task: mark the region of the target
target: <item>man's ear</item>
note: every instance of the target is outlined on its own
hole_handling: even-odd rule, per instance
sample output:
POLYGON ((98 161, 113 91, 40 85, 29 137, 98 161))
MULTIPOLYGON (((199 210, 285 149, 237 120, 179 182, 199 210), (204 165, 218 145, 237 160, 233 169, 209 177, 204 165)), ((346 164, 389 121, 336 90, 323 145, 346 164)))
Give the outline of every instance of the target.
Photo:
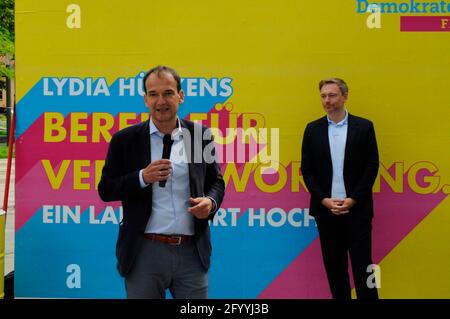
POLYGON ((149 111, 150 115, 151 113, 151 109, 149 103, 147 99, 147 95, 145 93, 144 98, 144 103, 146 107, 149 111))
POLYGON ((181 89, 178 93, 179 97, 179 104, 182 104, 184 101, 184 91, 182 90, 181 89))

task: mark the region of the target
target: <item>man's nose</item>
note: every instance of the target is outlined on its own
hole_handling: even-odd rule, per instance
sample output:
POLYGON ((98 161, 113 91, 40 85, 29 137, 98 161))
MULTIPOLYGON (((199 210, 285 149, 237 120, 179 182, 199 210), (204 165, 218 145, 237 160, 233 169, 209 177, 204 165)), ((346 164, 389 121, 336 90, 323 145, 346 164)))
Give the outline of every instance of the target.
POLYGON ((156 103, 157 105, 161 105, 165 104, 165 100, 163 96, 162 95, 158 95, 156 103))

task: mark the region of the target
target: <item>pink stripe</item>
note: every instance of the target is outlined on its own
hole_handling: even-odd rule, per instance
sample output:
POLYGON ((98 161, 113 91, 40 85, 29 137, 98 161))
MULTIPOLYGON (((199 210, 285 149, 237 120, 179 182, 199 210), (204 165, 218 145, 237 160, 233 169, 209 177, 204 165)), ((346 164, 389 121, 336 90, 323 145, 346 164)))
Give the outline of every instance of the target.
MULTIPOLYGON (((44 115, 42 115, 16 140, 16 184, 38 163, 43 159, 49 159, 54 163, 58 163, 65 159, 73 160, 77 159, 104 160, 108 147, 108 143, 102 137, 99 143, 88 142, 86 143, 78 143, 70 142, 69 137, 62 142, 55 143, 45 142, 43 134, 44 130, 44 115)), ((92 113, 85 122, 88 123, 86 131, 79 134, 86 137, 88 141, 92 141, 92 113)), ((70 115, 65 118, 63 126, 69 136, 70 133, 70 115)), ((118 117, 117 115, 114 124, 111 134, 118 130, 118 117)))
MULTIPOLYGON (((373 221, 373 231, 372 235, 373 249, 373 262, 377 264, 382 260, 419 224, 426 218, 429 213, 445 199, 447 195, 441 191, 425 195, 415 193, 407 183, 407 171, 404 177, 403 193, 394 193, 382 179, 381 186, 381 193, 374 194, 374 203, 375 217, 373 221)), ((325 271, 322 265, 320 243, 317 238, 312 244, 289 265, 257 298, 331 298, 327 284, 325 271)), ((393 166, 389 170, 393 175, 393 166)), ((418 177, 424 177, 419 172, 418 177)))
MULTIPOLYGON (((280 164, 279 169, 285 171, 287 175, 286 183, 280 191, 272 193, 264 193, 255 182, 254 171, 250 173, 246 184, 245 191, 241 192, 237 192, 234 180, 230 177, 227 184, 224 200, 221 206, 225 208, 239 207, 241 212, 238 218, 250 208, 265 208, 267 213, 271 208, 276 207, 288 211, 294 208, 309 208, 309 195, 303 187, 299 186, 301 192, 294 192, 291 190, 292 184, 292 179, 291 174, 293 162, 286 166, 280 164)), ((274 174, 268 174, 263 177, 264 182, 268 185, 273 185, 277 183, 280 175, 276 173, 274 174)), ((239 176, 243 176, 244 164, 236 164, 236 169, 239 176)), ((223 164, 221 168, 223 174, 227 169, 227 164, 223 164)), ((299 168, 297 172, 295 169, 292 175, 300 174, 299 168)), ((250 162, 245 165, 252 165, 250 162)))
POLYGON ((331 295, 329 291, 325 270, 323 266, 321 253, 320 242, 317 237, 304 251, 301 255, 292 262, 258 297, 264 299, 330 299, 331 295))
POLYGON ((400 16, 400 30, 403 32, 450 32, 450 16, 400 16))
MULTIPOLYGON (((73 168, 72 163, 68 168, 66 176, 62 181, 60 188, 57 191, 52 189, 41 163, 37 163, 16 185, 16 198, 27 199, 25 200, 16 200, 16 210, 15 227, 17 231, 45 205, 66 205, 70 207, 79 206, 83 213, 89 206, 94 206, 96 216, 107 206, 119 207, 121 202, 114 202, 104 203, 99 197, 94 186, 89 190, 73 190, 73 168)), ((89 168, 89 173, 92 177, 95 173, 94 166, 89 168)), ((54 170, 59 171, 60 163, 54 165, 54 170)), ((88 181, 95 180, 93 178, 88 181)))

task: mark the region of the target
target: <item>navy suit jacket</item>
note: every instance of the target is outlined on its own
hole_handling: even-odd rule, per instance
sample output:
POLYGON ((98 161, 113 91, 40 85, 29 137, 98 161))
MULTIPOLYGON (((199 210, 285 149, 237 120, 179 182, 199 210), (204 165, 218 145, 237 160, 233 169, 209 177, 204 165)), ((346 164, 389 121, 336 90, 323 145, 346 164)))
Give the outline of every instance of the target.
MULTIPOLYGON (((350 215, 365 218, 373 218, 373 207, 372 188, 378 172, 379 160, 376 138, 373 123, 366 119, 348 114, 347 138, 345 147, 344 172, 344 181, 347 197, 355 199, 356 203, 350 211, 350 215)), ((332 176, 333 172, 328 134, 328 124, 327 117, 325 116, 308 124, 305 129, 302 146, 302 156, 301 169, 304 181, 311 195, 310 204, 310 214, 315 217, 333 214, 320 202, 325 198, 331 198, 332 176)))
MULTIPOLYGON (((123 208, 123 218, 120 224, 116 247, 116 254, 118 262, 118 272, 125 277, 129 272, 144 240, 143 234, 152 210, 152 185, 141 189, 139 181, 139 171, 147 166, 151 161, 150 147, 149 120, 142 123, 126 128, 116 133, 111 140, 98 189, 99 195, 103 201, 121 201, 123 208)), ((218 162, 206 163, 202 155, 200 164, 189 158, 194 155, 194 148, 201 147, 202 152, 206 148, 211 149, 210 143, 214 143, 212 137, 208 140, 203 141, 201 134, 194 134, 194 127, 197 126, 196 130, 202 133, 208 128, 186 120, 180 120, 181 127, 189 130, 191 137, 191 152, 187 151, 189 166, 189 179, 191 198, 208 196, 213 198, 216 202, 217 206, 207 219, 199 219, 194 217, 195 242, 203 266, 208 269, 210 265, 210 256, 212 250, 208 220, 213 218, 223 200, 225 186, 218 162)))

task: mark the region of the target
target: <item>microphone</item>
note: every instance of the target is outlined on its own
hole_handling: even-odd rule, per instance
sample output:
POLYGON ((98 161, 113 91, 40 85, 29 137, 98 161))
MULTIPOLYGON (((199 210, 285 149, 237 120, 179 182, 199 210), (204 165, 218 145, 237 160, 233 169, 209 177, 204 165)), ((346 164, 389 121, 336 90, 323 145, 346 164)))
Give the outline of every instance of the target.
MULTIPOLYGON (((165 134, 163 138, 163 148, 162 159, 170 159, 171 148, 173 143, 173 141, 171 137, 171 134, 165 134)), ((159 187, 164 188, 166 183, 166 180, 162 180, 164 181, 159 181, 159 187)))

